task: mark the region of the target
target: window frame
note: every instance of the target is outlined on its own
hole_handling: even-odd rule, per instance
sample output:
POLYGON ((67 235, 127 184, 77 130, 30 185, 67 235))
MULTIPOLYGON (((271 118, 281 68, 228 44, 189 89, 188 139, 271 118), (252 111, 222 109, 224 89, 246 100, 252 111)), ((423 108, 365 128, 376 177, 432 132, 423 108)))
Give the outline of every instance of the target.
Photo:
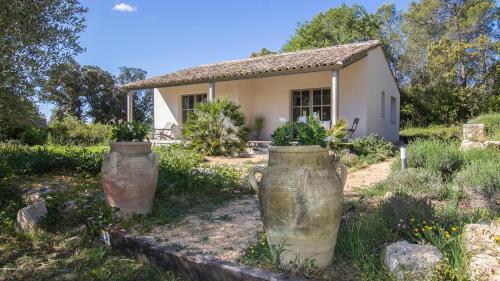
POLYGON ((208 97, 207 93, 199 92, 201 93, 183 94, 180 97, 181 100, 180 105, 180 123, 183 124, 187 121, 188 112, 192 112, 199 101, 197 101, 197 97, 201 95, 201 102, 206 102, 208 101, 208 97), (191 109, 191 107, 187 108, 184 107, 184 98, 187 97, 191 97, 189 96, 193 96, 193 105, 191 109), (184 115, 186 118, 186 120, 184 120, 184 115))
POLYGON ((385 99, 386 94, 383 90, 381 93, 381 118, 385 118, 386 104, 385 102, 386 98, 385 99))
POLYGON ((322 111, 324 107, 328 107, 330 112, 328 119, 330 120, 321 120, 321 112, 319 113, 320 121, 331 121, 331 108, 332 104, 331 93, 331 87, 316 87, 314 88, 292 89, 290 91, 290 105, 289 107, 290 113, 289 117, 292 123, 297 121, 294 118, 294 109, 298 108, 300 109, 307 108, 309 114, 313 113, 315 107, 320 107, 322 111), (319 91, 317 90, 321 91, 321 100, 319 105, 314 105, 314 91, 319 91), (326 104, 323 103, 323 94, 325 90, 330 91, 330 103, 326 104), (294 105, 294 92, 300 92, 300 101, 298 106, 294 105), (302 104, 302 96, 304 92, 308 92, 308 102, 307 106, 302 104))
POLYGON ((396 124, 397 122, 397 117, 398 119, 397 112, 397 97, 391 96, 390 99, 390 123, 392 124, 396 124))

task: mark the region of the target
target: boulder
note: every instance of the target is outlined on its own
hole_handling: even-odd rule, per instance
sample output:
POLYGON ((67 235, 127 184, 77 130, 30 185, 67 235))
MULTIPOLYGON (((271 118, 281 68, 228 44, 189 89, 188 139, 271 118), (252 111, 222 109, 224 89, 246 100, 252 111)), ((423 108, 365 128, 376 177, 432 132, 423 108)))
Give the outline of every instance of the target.
POLYGON ((406 241, 398 241, 400 242, 393 243, 387 246, 384 258, 384 263, 388 270, 394 275, 395 279, 399 281, 408 280, 428 280, 432 274, 437 264, 442 260, 443 256, 441 252, 435 246, 429 245, 411 244, 406 241))
POLYGON ((47 214, 47 209, 44 201, 42 200, 26 207, 25 207, 18 211, 17 216, 17 226, 19 230, 24 231, 30 231, 36 228, 41 219, 47 214))
POLYGON ((497 241, 500 236, 500 222, 496 221, 489 224, 469 224, 464 227, 463 238, 465 247, 471 256, 469 267, 469 271, 471 280, 483 280, 487 281, 500 280, 500 245, 497 241))
POLYGON ((43 196, 52 192, 53 192, 53 189, 49 186, 43 186, 43 187, 30 190, 23 195, 23 197, 24 201, 28 204, 30 204, 43 200, 43 196))
POLYGON ((460 147, 461 150, 477 149, 496 148, 500 148, 500 141, 477 141, 467 140, 463 140, 460 147))
POLYGON ((484 141, 486 136, 485 131, 485 125, 483 124, 464 124, 463 127, 463 139, 465 140, 480 141, 484 141))

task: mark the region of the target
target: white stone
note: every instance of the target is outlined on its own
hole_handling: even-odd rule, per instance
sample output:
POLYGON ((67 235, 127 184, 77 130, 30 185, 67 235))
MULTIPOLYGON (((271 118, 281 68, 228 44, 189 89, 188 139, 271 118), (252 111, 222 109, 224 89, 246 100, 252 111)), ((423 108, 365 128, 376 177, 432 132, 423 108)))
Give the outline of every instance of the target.
POLYGON ((25 231, 29 231, 35 229, 40 220, 47 214, 47 209, 44 201, 40 201, 32 205, 25 207, 18 211, 17 216, 17 226, 19 230, 25 231))
POLYGON ((427 280, 433 273, 433 271, 438 263, 442 260, 443 256, 441 252, 435 246, 429 245, 410 244, 406 241, 402 241, 394 243, 387 246, 384 258, 384 263, 387 268, 394 276, 398 281, 409 280, 427 280))
POLYGON ((484 141, 485 139, 485 125, 483 124, 464 124, 463 127, 463 139, 465 140, 480 141, 484 141))
POLYGON ((487 281, 500 280, 500 245, 496 240, 500 235, 500 222, 493 222, 489 224, 469 224, 464 227, 463 238, 465 247, 471 256, 469 267, 469 271, 471 280, 483 280, 487 281))

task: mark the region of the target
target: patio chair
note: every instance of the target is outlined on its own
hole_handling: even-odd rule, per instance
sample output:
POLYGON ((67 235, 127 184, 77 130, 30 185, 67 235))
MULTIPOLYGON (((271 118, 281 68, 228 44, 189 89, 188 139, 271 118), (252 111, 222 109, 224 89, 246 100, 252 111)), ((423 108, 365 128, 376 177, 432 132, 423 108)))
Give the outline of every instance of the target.
POLYGON ((169 139, 174 140, 179 138, 181 134, 180 129, 175 123, 171 122, 167 122, 164 128, 157 128, 153 130, 153 138, 156 139, 163 140, 167 140, 169 139))
POLYGON ((358 126, 359 120, 359 118, 354 118, 353 123, 350 129, 347 130, 346 139, 348 140, 352 139, 353 136, 358 126))

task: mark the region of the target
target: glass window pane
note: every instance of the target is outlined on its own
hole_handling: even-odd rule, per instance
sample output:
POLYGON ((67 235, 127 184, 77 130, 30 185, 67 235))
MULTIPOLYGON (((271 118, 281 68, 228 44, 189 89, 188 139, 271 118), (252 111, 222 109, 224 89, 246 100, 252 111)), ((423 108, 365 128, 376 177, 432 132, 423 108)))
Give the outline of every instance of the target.
POLYGON ((301 110, 301 116, 307 116, 311 113, 309 111, 309 107, 302 107, 301 110))
POLYGON ((300 92, 298 91, 293 91, 292 96, 292 105, 295 106, 300 106, 300 92))
POLYGON ((187 111, 186 110, 182 110, 182 121, 183 123, 186 122, 187 118, 187 113, 186 115, 187 111))
POLYGON ((205 102, 207 101, 207 94, 203 94, 202 97, 202 101, 205 102))
POLYGON ((187 96, 183 96, 182 99, 182 108, 185 109, 189 108, 189 97, 187 96))
POLYGON ((196 95, 196 102, 198 103, 203 101, 203 95, 196 95))
POLYGON ((313 93, 313 105, 321 105, 321 90, 314 90, 313 93))
POLYGON ((297 121, 298 117, 300 116, 301 110, 300 108, 293 108, 292 116, 292 120, 293 122, 297 121))
POLYGON ((304 106, 308 106, 309 104, 309 91, 303 91, 302 94, 302 101, 301 105, 304 106))
POLYGON ((323 89, 323 98, 322 105, 331 105, 331 93, 330 89, 323 89))
POLYGON ((195 96, 193 95, 188 96, 189 98, 189 109, 190 109, 194 108, 194 104, 195 96))
POLYGON ((321 115, 321 107, 313 107, 313 116, 315 116, 320 117, 321 115))
POLYGON ((331 107, 329 106, 323 106, 322 109, 321 117, 321 121, 330 121, 331 119, 331 107))

